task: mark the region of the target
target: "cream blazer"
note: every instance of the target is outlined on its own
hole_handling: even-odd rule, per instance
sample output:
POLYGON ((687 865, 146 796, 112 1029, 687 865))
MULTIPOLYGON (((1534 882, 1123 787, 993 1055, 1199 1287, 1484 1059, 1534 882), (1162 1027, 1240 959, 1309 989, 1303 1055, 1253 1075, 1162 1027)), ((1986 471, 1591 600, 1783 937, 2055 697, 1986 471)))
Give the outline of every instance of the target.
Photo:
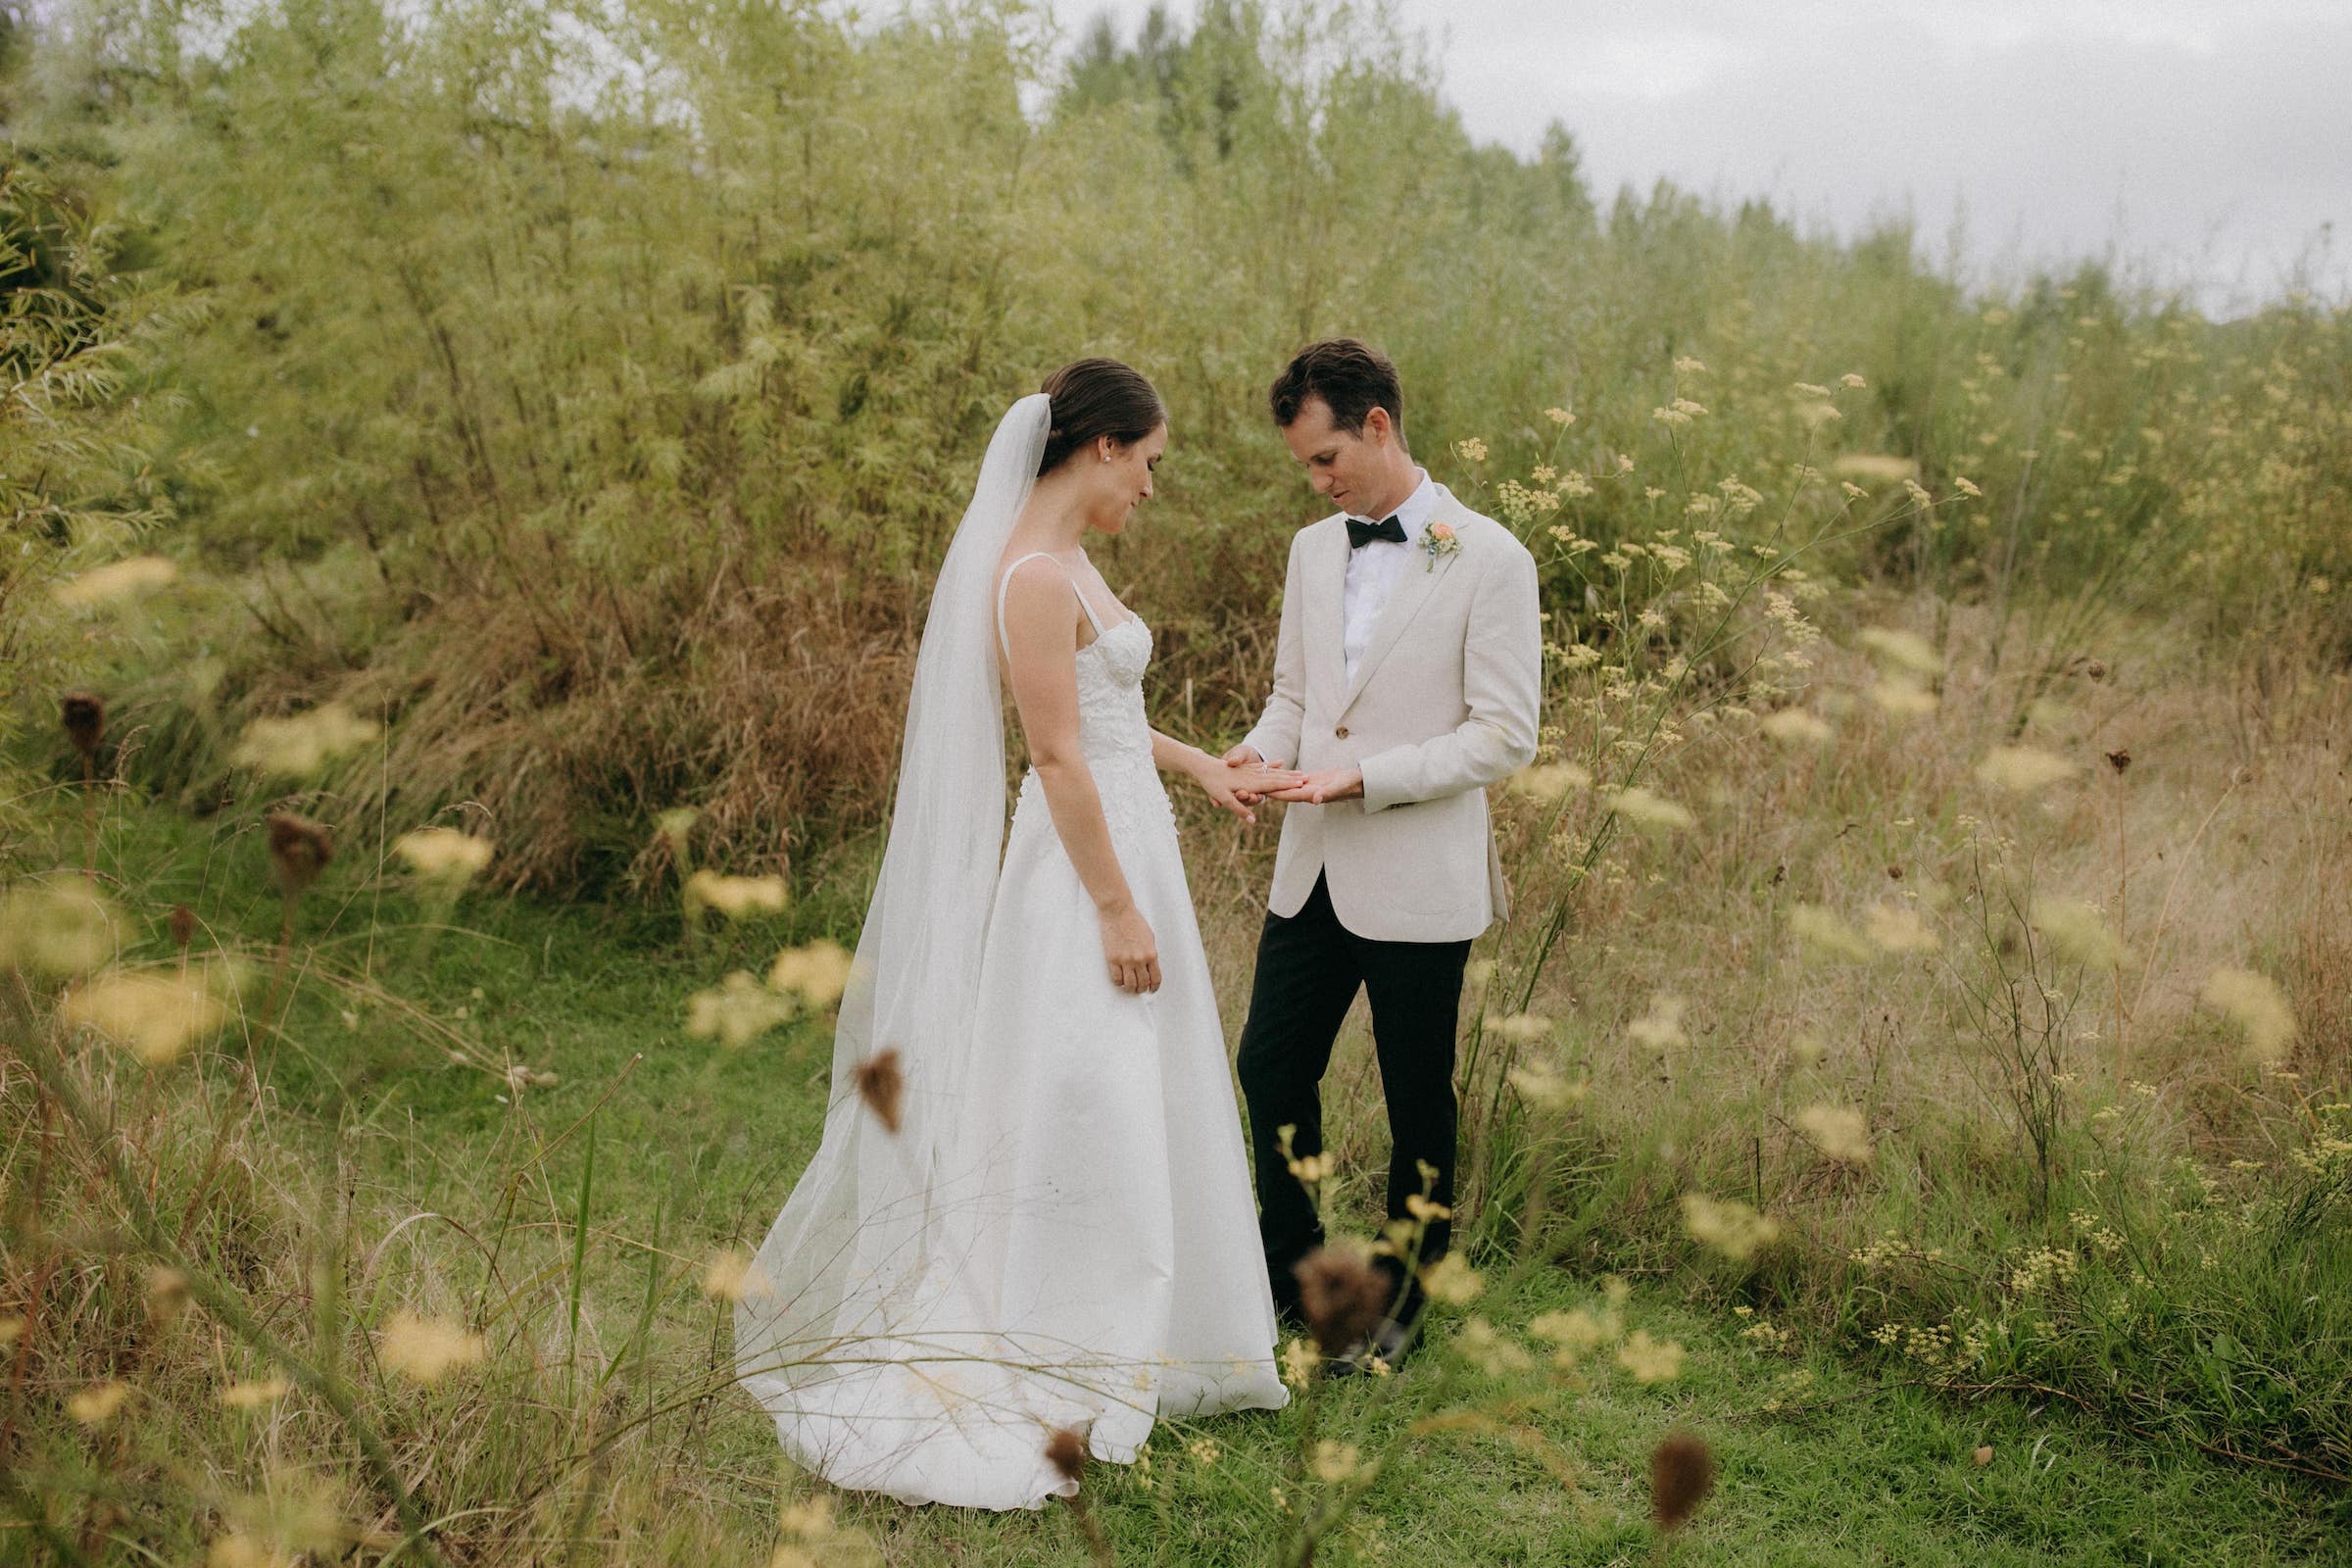
POLYGON ((1375 940, 1435 942, 1472 939, 1508 911, 1507 894, 1490 823, 1486 788, 1531 762, 1536 755, 1542 662, 1537 573, 1532 555, 1507 528, 1464 507, 1441 484, 1427 525, 1451 524, 1458 548, 1446 555, 1408 562, 1399 572, 1351 685, 1345 674, 1342 605, 1349 544, 1343 514, 1301 528, 1290 552, 1272 691, 1262 717, 1246 741, 1265 760, 1311 771, 1354 765, 1363 772, 1363 799, 1287 807, 1267 906, 1277 915, 1296 915, 1323 874, 1339 920, 1350 932, 1375 940))

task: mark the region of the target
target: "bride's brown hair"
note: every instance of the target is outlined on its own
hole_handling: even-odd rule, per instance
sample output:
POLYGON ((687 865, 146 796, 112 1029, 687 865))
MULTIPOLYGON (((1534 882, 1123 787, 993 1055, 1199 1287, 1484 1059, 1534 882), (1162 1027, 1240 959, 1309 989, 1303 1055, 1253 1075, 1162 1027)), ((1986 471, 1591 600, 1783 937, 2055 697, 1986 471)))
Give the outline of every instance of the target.
POLYGON ((1150 380, 1120 361, 1091 357, 1067 364, 1048 376, 1040 389, 1051 399, 1051 427, 1037 473, 1043 477, 1079 450, 1105 434, 1125 446, 1142 440, 1167 419, 1164 405, 1150 380))

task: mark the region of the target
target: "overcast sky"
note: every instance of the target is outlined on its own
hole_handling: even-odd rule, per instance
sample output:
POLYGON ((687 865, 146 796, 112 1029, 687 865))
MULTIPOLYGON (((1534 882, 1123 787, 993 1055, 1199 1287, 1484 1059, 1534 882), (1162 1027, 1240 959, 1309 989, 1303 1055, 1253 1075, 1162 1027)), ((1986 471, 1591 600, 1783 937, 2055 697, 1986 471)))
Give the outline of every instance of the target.
MULTIPOLYGON (((1473 136, 1528 152, 1553 118, 1575 133, 1597 198, 1661 177, 1727 200, 1763 194, 1795 218, 1850 234, 1878 214, 1912 212, 1927 248, 1939 259, 1956 214, 1965 213, 1965 272, 1975 282, 2013 276, 2038 262, 2114 253, 2135 276, 2194 290, 2207 309, 2226 312, 2283 291, 2301 258, 2322 293, 2344 299, 2352 285, 2352 0, 1399 0, 1404 21, 1426 33, 1449 97, 1473 136)), ((1073 38, 1095 14, 1107 12, 1130 39, 1152 0, 1048 0, 1073 38)), ((1170 11, 1189 20, 1196 0, 1171 0, 1170 11)))

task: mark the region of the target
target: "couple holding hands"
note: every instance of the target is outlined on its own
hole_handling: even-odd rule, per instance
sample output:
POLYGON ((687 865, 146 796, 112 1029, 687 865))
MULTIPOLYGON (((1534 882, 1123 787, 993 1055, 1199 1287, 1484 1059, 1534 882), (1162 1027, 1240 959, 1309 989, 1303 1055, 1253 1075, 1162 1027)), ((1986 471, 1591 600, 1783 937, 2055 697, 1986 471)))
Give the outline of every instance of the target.
POLYGON ((1411 460, 1396 368, 1366 344, 1341 338, 1300 350, 1270 389, 1272 422, 1314 489, 1340 511, 1297 532, 1290 553, 1271 696, 1254 730, 1219 759, 1150 728, 1143 695, 1152 632, 1086 559, 1087 536, 1125 529, 1170 438, 1164 406, 1147 378, 1112 360, 1069 364, 1004 415, 938 577, 919 649, 888 843, 840 1014, 823 1142, 761 1246, 736 1318, 736 1366, 796 1461, 841 1487, 973 1507, 1035 1507, 1077 1485, 1046 1452, 1050 1433, 1077 1433, 1096 1459, 1131 1462, 1157 1418, 1287 1403, 1274 1359, 1279 1319, 1302 1321, 1299 1267, 1324 1242, 1314 1198, 1290 1167, 1322 1152, 1319 1086, 1348 1007, 1366 991, 1392 1135, 1388 1211, 1420 1231, 1416 1256, 1380 1255, 1383 1308, 1337 1365, 1406 1354, 1423 1300, 1415 1271, 1446 1252, 1455 1154, 1454 1046, 1469 945, 1506 906, 1484 791, 1535 757, 1542 662, 1536 564, 1509 529, 1466 508, 1411 460), (1255 1213, 1220 1022, 1162 773, 1185 773, 1245 819, 1262 799, 1288 802, 1238 1062, 1256 1175, 1255 1213), (1029 761, 1006 828, 1002 693, 1010 690, 1029 761))

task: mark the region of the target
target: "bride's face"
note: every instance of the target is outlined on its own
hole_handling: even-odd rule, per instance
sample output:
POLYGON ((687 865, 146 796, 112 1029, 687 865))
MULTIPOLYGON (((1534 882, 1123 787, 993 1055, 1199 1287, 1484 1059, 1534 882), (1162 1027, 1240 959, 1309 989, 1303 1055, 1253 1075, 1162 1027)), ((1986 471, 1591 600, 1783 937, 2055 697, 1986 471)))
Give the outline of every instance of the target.
POLYGON ((1153 471, 1168 443, 1168 426, 1163 422, 1144 438, 1126 447, 1110 442, 1106 462, 1100 452, 1089 466, 1089 526, 1099 531, 1115 534, 1123 531, 1136 507, 1153 495, 1153 471))

